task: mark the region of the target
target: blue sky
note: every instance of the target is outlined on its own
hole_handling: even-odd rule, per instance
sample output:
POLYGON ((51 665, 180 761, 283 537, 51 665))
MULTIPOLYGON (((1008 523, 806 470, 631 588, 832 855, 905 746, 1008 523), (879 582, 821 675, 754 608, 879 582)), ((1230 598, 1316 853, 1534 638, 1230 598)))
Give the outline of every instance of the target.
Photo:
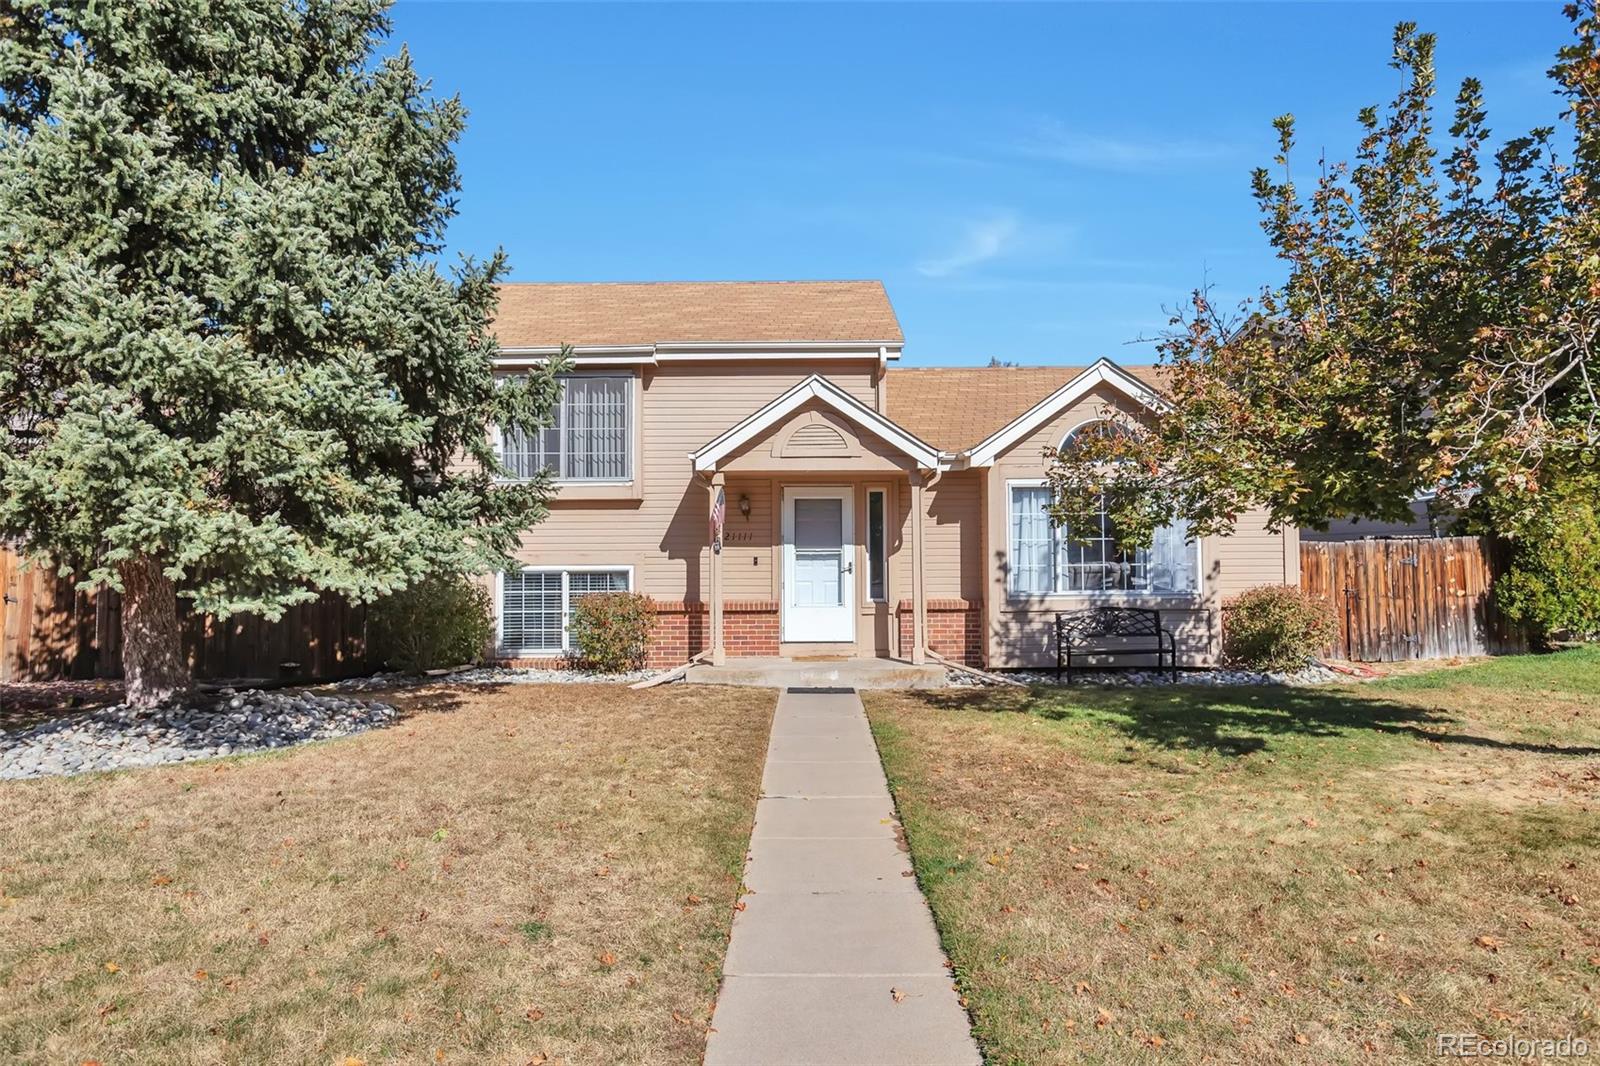
POLYGON ((1231 303, 1279 276, 1249 193, 1249 171, 1273 155, 1272 117, 1290 111, 1300 120, 1299 174, 1310 177, 1319 152, 1348 157, 1359 106, 1388 100, 1399 81, 1386 62, 1393 23, 1410 18, 1438 34, 1443 126, 1460 76, 1483 79, 1494 129, 1505 137, 1554 120, 1559 108, 1542 73, 1568 35, 1559 4, 733 4, 571 5, 402 0, 394 11, 396 33, 439 93, 459 92, 472 114, 459 154, 465 184, 451 247, 480 256, 503 245, 517 280, 606 280, 880 278, 886 283, 907 337, 904 365, 972 365, 994 356, 1027 364, 1083 363, 1103 354, 1127 363, 1150 362, 1152 346, 1127 342, 1163 329, 1169 310, 1206 278, 1231 303))

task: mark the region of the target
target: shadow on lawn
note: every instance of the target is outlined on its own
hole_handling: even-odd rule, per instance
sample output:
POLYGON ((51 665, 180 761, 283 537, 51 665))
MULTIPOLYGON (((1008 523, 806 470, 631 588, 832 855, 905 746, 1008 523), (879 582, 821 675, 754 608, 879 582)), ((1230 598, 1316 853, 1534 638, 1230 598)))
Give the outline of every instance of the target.
POLYGON ((1358 695, 1349 691, 1294 688, 1188 686, 1168 688, 1117 689, 1036 687, 1030 690, 998 690, 935 691, 919 694, 932 706, 992 713, 1023 713, 1053 721, 1085 720, 1101 723, 1135 739, 1164 747, 1204 750, 1235 757, 1266 750, 1274 737, 1331 737, 1364 731, 1412 737, 1445 744, 1558 756, 1589 757, 1600 755, 1600 747, 1508 741, 1456 731, 1462 720, 1447 710, 1358 695))

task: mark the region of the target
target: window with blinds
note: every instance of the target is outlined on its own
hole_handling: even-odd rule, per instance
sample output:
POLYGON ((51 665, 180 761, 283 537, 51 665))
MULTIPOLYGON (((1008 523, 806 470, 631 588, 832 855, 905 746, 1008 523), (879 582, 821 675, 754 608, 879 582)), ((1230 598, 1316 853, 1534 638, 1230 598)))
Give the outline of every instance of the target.
POLYGON ((1049 489, 1043 486, 1012 486, 1010 493, 1010 536, 1011 592, 1016 595, 1123 593, 1157 595, 1189 595, 1198 590, 1198 544, 1190 539, 1188 526, 1184 521, 1158 528, 1150 548, 1135 548, 1123 543, 1101 497, 1098 501, 1097 513, 1089 528, 1075 534, 1052 523, 1047 512, 1049 489))
POLYGON ((501 460, 515 477, 531 477, 543 470, 549 470, 561 481, 625 481, 631 478, 633 420, 631 375, 561 375, 562 395, 555 411, 555 425, 536 431, 506 430, 501 433, 501 460))
POLYGON ((569 627, 572 605, 585 595, 601 592, 628 591, 630 586, 628 570, 537 570, 515 571, 502 575, 500 605, 500 643, 502 653, 513 655, 553 654, 571 650, 569 627))

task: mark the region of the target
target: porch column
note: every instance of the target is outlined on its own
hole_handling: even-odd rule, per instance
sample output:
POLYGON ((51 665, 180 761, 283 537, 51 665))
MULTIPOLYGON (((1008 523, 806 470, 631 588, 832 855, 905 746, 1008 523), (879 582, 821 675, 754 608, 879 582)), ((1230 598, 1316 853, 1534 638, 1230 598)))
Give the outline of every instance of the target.
POLYGON ((911 474, 911 499, 912 535, 911 540, 912 568, 913 633, 910 659, 913 664, 923 664, 926 660, 927 638, 925 582, 924 577, 924 536, 925 494, 923 472, 919 470, 911 474))
POLYGON ((713 665, 724 665, 726 661, 723 624, 722 557, 715 544, 711 542, 710 533, 714 527, 718 496, 722 493, 725 501, 725 475, 720 471, 713 474, 709 483, 708 506, 708 539, 709 569, 708 580, 710 640, 710 660, 713 665))

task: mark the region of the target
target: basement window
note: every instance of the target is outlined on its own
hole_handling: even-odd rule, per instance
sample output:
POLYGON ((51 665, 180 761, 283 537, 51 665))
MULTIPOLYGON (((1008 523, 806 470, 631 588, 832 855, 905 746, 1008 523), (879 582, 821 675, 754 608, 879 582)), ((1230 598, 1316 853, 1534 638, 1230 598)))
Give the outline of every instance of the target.
POLYGON ((514 657, 562 654, 572 650, 569 627, 572 605, 584 595, 600 592, 627 591, 631 589, 631 568, 530 568, 503 574, 500 580, 498 646, 501 654, 514 657))

